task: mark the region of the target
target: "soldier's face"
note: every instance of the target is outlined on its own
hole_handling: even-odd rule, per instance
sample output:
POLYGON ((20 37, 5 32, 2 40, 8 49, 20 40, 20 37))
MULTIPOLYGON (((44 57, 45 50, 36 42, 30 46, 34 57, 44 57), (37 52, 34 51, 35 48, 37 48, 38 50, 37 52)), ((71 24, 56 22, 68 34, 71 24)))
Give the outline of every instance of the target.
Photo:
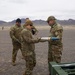
POLYGON ((27 25, 27 28, 31 30, 32 29, 32 25, 27 25))
POLYGON ((54 20, 50 20, 49 23, 50 26, 54 24, 56 22, 54 20))
POLYGON ((20 22, 16 22, 16 25, 19 26, 22 24, 20 22))

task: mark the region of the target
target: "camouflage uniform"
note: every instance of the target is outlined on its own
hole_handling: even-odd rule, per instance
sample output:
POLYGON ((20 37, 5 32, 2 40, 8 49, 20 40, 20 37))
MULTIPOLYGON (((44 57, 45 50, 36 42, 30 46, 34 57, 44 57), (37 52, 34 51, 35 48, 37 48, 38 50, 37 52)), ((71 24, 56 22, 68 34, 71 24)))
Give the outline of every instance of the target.
MULTIPOLYGON (((62 37, 63 29, 61 25, 57 24, 55 21, 56 20, 54 16, 50 16, 47 21, 49 25, 49 21, 51 20, 55 20, 53 21, 55 22, 52 26, 51 24, 50 35, 48 36, 53 37, 58 37, 60 39, 58 40, 50 40, 48 43, 48 48, 49 46, 48 51, 48 65, 49 63, 49 62, 54 61, 58 63, 62 62, 61 61, 62 50, 63 50, 62 37)), ((50 73, 50 69, 49 67, 49 71, 50 73)))
POLYGON ((23 28, 20 26, 14 25, 14 26, 10 28, 10 36, 12 40, 13 49, 12 54, 12 62, 15 63, 18 50, 20 49, 21 51, 21 39, 20 38, 21 32, 23 28))
POLYGON ((50 33, 50 37, 57 37, 61 39, 59 40, 53 40, 55 41, 52 40, 50 41, 48 47, 49 45, 48 56, 48 62, 55 61, 58 63, 62 62, 61 61, 61 57, 63 48, 62 39, 62 33, 63 29, 62 26, 59 25, 55 23, 51 28, 50 33))
MULTIPOLYGON (((33 39, 31 31, 25 27, 22 31, 21 33, 22 47, 22 54, 26 62, 26 69, 24 74, 22 75, 32 75, 33 68, 35 67, 36 63, 36 59, 35 50, 34 52, 35 48, 35 44, 33 43, 38 43, 39 41, 38 37, 37 39, 33 39)), ((29 22, 28 21, 28 23, 29 23, 29 22)))

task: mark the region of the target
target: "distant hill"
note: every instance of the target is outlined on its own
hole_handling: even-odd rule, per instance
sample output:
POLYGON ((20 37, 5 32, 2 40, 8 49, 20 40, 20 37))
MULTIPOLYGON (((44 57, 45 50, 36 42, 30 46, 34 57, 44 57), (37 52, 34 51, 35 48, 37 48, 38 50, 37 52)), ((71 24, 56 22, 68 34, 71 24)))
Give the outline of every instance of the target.
POLYGON ((43 20, 35 20, 32 22, 36 25, 47 25, 47 22, 43 20))
MULTIPOLYGON (((13 20, 13 21, 7 23, 14 24, 15 24, 15 21, 17 20, 13 20)), ((21 19, 22 23, 25 23, 25 19, 21 19)))
POLYGON ((75 20, 71 19, 67 20, 57 20, 58 23, 62 25, 75 25, 75 20))
POLYGON ((0 25, 6 23, 5 21, 0 21, 0 25))
MULTIPOLYGON (((74 19, 70 19, 68 20, 57 20, 58 23, 62 25, 75 25, 75 20, 74 19)), ((15 20, 14 20, 10 22, 0 21, 0 26, 10 26, 15 24, 15 20)), ((48 23, 46 21, 42 20, 33 20, 33 23, 36 25, 46 25, 48 23)), ((23 19, 25 18, 21 19, 23 25, 25 23, 25 19, 23 19)))

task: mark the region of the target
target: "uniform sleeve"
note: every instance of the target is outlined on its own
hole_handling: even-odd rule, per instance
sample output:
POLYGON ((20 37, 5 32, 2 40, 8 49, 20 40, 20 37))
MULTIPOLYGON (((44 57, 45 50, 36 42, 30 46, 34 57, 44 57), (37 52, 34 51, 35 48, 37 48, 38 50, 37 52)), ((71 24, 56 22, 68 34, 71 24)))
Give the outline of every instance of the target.
POLYGON ((34 27, 36 26, 33 26, 33 29, 37 30, 35 31, 38 32, 38 30, 34 27))
POLYGON ((10 38, 11 36, 12 40, 16 40, 16 39, 14 35, 14 28, 12 26, 10 29, 10 38))
POLYGON ((34 25, 32 29, 32 34, 35 35, 39 32, 38 31, 35 27, 34 25))
POLYGON ((24 40, 24 42, 31 43, 38 43, 40 39, 39 38, 33 39, 29 36, 31 35, 29 31, 23 31, 22 34, 22 36, 24 40))
POLYGON ((61 26, 59 27, 58 27, 55 33, 55 36, 59 38, 60 40, 62 38, 63 30, 62 26, 61 26))

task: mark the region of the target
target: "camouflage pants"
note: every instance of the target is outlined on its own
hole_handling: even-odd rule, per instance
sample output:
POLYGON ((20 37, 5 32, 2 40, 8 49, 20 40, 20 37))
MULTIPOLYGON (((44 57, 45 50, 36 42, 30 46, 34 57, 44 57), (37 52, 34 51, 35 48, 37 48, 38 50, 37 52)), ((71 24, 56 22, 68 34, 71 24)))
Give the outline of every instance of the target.
MULTIPOLYGON (((49 46, 48 55, 48 65, 49 63, 49 62, 56 61, 54 62, 60 63, 61 62, 61 58, 63 47, 63 46, 51 45, 49 46)), ((50 67, 49 70, 50 72, 50 67)))
POLYGON ((23 51, 23 55, 26 62, 26 69, 23 75, 32 75, 32 72, 34 68, 36 65, 36 57, 34 51, 32 55, 26 56, 25 55, 23 51))
POLYGON ((16 61, 16 57, 19 49, 21 50, 21 44, 17 42, 18 43, 13 43, 13 47, 12 56, 12 62, 15 62, 16 61))
POLYGON ((54 61, 58 63, 62 62, 61 61, 62 50, 62 46, 57 46, 53 45, 51 46, 50 47, 48 53, 48 62, 54 61))

